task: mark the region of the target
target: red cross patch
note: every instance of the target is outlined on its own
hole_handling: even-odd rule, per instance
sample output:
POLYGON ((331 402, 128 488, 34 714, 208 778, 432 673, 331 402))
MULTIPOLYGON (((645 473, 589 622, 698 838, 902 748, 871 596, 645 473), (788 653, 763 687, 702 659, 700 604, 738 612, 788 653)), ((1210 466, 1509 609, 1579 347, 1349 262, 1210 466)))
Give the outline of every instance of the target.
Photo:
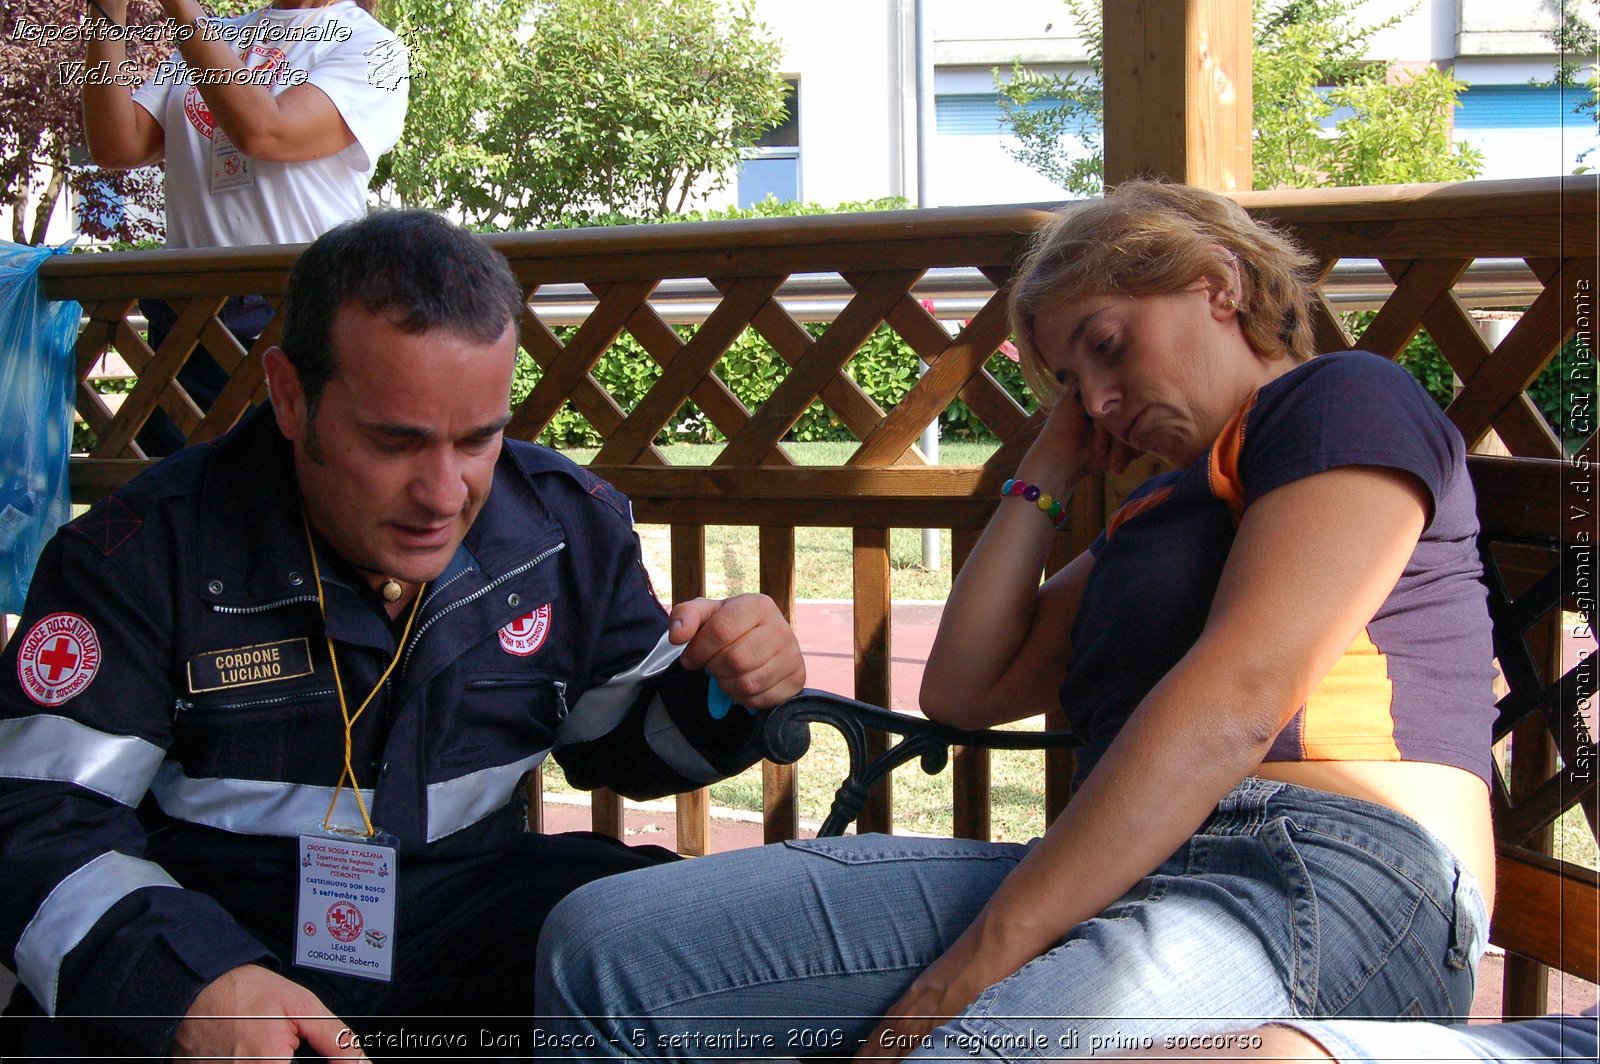
POLYGON ((197 87, 191 86, 187 89, 184 101, 184 110, 185 116, 192 126, 204 137, 211 138, 216 125, 215 119, 207 104, 201 97, 197 87))
POLYGON ((538 651, 545 641, 550 628, 551 604, 546 603, 528 614, 518 618, 498 631, 498 635, 501 646, 508 653, 518 656, 529 656, 538 651))
POLYGON ((17 659, 19 682, 31 700, 44 707, 59 706, 82 692, 94 679, 101 661, 101 650, 97 634, 89 622, 77 614, 55 613, 42 618, 23 637, 17 659))

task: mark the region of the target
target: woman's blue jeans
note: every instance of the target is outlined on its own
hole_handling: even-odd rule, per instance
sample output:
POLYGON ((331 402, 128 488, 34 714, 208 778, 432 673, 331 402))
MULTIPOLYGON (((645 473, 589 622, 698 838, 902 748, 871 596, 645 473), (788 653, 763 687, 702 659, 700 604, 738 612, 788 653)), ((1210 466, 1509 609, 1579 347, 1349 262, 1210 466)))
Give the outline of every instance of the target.
MULTIPOLYGON (((1478 886, 1450 852, 1419 825, 1381 806, 1274 781, 1246 779, 1181 849, 1098 917, 1074 927, 1061 944, 984 992, 967 1011, 908 1049, 926 1059, 1033 1060, 1160 1046, 1165 1035, 1231 1030, 1279 1017, 1454 1017, 1467 1013, 1488 923, 1478 886)), ((782 843, 614 877, 586 885, 557 906, 540 937, 536 1003, 543 1018, 538 1041, 576 1056, 630 1056, 691 1060, 852 1053, 917 975, 955 940, 1026 851, 1024 845, 881 836, 782 843)))

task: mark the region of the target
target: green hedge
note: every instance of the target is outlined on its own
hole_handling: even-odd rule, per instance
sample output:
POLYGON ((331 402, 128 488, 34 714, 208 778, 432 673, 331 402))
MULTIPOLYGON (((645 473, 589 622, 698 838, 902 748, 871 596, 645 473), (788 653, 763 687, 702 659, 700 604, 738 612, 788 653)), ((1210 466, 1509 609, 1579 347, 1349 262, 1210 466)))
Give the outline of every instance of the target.
MULTIPOLYGON (((918 357, 898 334, 884 324, 870 336, 845 370, 883 409, 893 408, 916 382, 918 357)), ((715 371, 746 407, 753 410, 764 401, 789 372, 789 367, 754 330, 746 330, 722 357, 715 371)), ((675 221, 705 221, 895 210, 911 207, 907 199, 892 197, 827 206, 803 202, 780 202, 771 197, 749 208, 729 208, 654 218, 588 216, 568 220, 566 224, 590 226, 675 221)), ((637 404, 660 374, 660 368, 631 335, 623 333, 590 374, 627 411, 637 404)), ((821 401, 813 403, 785 438, 797 442, 851 441, 856 438, 821 401)), ((692 402, 686 404, 655 440, 657 444, 721 442, 724 437, 692 402)), ((569 405, 561 411, 540 437, 540 442, 559 447, 594 447, 600 443, 599 434, 569 405)), ((941 417, 941 438, 960 441, 993 441, 995 437, 967 405, 957 400, 941 417)), ((1029 410, 1035 407, 1015 361, 997 352, 986 367, 996 380, 1029 410)), ((540 377, 540 370, 525 353, 520 353, 512 392, 513 406, 522 400, 540 377)), ((695 333, 693 326, 675 329, 685 341, 695 333)), ((808 323, 807 330, 816 337, 826 326, 808 323)), ((564 343, 576 329, 556 330, 564 343)))
MULTIPOLYGON (((851 361, 846 372, 885 410, 898 403, 916 382, 918 357, 900 336, 884 324, 873 333, 851 361)), ((788 366, 759 334, 747 329, 730 348, 714 370, 739 400, 752 410, 765 401, 790 370, 788 366)), ((626 410, 632 410, 660 375, 660 368, 631 335, 624 333, 595 366, 591 375, 626 410)), ((814 402, 786 436, 787 441, 852 441, 855 436, 820 402, 814 402)), ((720 442, 725 438, 690 401, 655 439, 658 444, 720 442)), ((600 443, 599 434, 569 405, 556 415, 539 440, 555 447, 594 447, 600 443)), ((962 441, 992 441, 994 437, 967 405, 957 400, 941 416, 941 438, 962 441)), ((996 380, 1029 409, 1033 407, 1017 363, 1002 353, 995 353, 987 367, 996 380)), ((541 371, 524 352, 520 352, 512 390, 513 406, 521 402, 537 381, 541 371)), ((687 341, 695 328, 681 325, 675 330, 687 341)), ((564 343, 576 330, 568 328, 556 331, 564 343)), ((815 336, 826 326, 811 323, 805 327, 815 336)))
MULTIPOLYGON (((897 333, 886 325, 879 327, 853 358, 846 372, 884 409, 893 408, 917 381, 917 356, 897 333)), ((1568 428, 1573 394, 1594 395, 1596 359, 1573 339, 1564 346, 1560 356, 1538 376, 1528 392, 1558 437, 1569 438, 1580 434, 1568 428)), ((719 363, 716 372, 740 400, 752 411, 764 401, 788 372, 788 366, 757 333, 747 329, 719 363)), ((591 374, 626 411, 638 403, 660 374, 660 368, 626 332, 598 363, 591 374)), ((1456 385, 1453 371, 1426 331, 1419 332, 1397 361, 1418 379, 1443 409, 1450 402, 1456 385)), ((820 401, 812 404, 785 439, 803 442, 854 440, 853 434, 820 401)), ((657 444, 721 442, 724 438, 691 401, 656 439, 657 444)), ((554 447, 595 447, 601 438, 583 418, 567 406, 539 439, 554 447)), ((941 416, 941 438, 954 441, 992 442, 995 437, 967 405, 957 400, 941 416)), ((998 352, 987 363, 988 372, 1030 412, 1036 406, 1023 381, 1018 363, 998 352)), ((538 367, 521 352, 513 389, 513 406, 524 398, 540 376, 538 367)), ((1347 316, 1347 327, 1357 337, 1372 317, 1371 311, 1347 316)), ((683 325, 676 330, 687 341, 695 328, 683 325)), ((815 337, 825 328, 820 323, 805 326, 815 337)), ((576 329, 558 330, 564 342, 576 329)))
MULTIPOLYGON (((1566 440, 1588 436, 1567 423, 1572 419, 1573 395, 1593 396, 1596 382, 1594 353, 1580 346, 1575 336, 1565 344, 1560 353, 1535 379, 1527 392, 1557 437, 1566 440)), ((1448 405, 1455 393, 1456 381, 1452 368, 1429 335, 1423 329, 1407 346, 1396 361, 1421 382, 1442 409, 1448 405)), ((1374 316, 1374 311, 1346 315, 1346 326, 1353 336, 1359 336, 1374 316)), ((1580 420, 1587 424, 1593 421, 1586 412, 1580 420)))

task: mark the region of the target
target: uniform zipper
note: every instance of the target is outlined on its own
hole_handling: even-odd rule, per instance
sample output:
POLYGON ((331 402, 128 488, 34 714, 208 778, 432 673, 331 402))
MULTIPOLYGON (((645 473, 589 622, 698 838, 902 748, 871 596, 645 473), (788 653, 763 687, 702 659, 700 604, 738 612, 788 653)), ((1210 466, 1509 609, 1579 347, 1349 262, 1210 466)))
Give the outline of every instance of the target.
POLYGON ((469 565, 442 583, 437 584, 431 587, 422 605, 423 610, 446 588, 463 577, 476 571, 476 567, 469 565))
MULTIPOLYGON (((225 703, 207 706, 208 709, 220 711, 258 707, 296 701, 307 698, 327 696, 334 693, 334 688, 326 688, 289 695, 239 702, 225 703)), ((177 698, 176 703, 177 711, 182 712, 198 708, 198 703, 191 699, 177 698)))
POLYGON ((565 548, 565 543, 561 542, 546 550, 522 565, 508 572, 466 597, 450 604, 426 620, 415 632, 407 648, 401 665, 400 674, 403 679, 408 669, 411 655, 425 633, 438 621, 449 613, 482 597, 501 584, 530 570, 565 548))
POLYGON ((317 601, 316 595, 301 595, 265 604, 248 607, 233 607, 214 604, 211 607, 214 612, 239 615, 255 614, 293 604, 308 602, 313 603, 317 601))

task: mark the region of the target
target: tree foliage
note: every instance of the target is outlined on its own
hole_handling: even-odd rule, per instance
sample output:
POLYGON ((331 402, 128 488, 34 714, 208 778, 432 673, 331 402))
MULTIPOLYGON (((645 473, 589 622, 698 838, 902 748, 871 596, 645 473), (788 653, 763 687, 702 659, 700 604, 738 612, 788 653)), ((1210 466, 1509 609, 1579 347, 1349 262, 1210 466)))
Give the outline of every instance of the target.
POLYGON ((533 0, 481 3, 474 0, 385 0, 376 13, 406 43, 411 57, 407 121, 399 144, 379 163, 372 187, 392 192, 405 206, 441 209, 456 207, 475 220, 493 217, 500 203, 491 190, 510 181, 509 160, 487 148, 483 132, 502 109, 509 69, 526 58, 520 34, 533 0))
POLYGON ((461 209, 471 222, 530 227, 601 214, 658 215, 681 209, 692 190, 722 187, 740 158, 740 152, 781 118, 784 84, 777 71, 780 47, 753 15, 749 0, 731 5, 714 0, 513 0, 497 5, 458 0, 390 0, 385 15, 412 46, 414 67, 408 132, 385 172, 400 199, 411 205, 461 209))
MULTIPOLYGON (((1103 60, 1102 41, 1097 22, 1089 37, 1094 77, 1042 74, 1014 62, 1008 81, 998 81, 1002 119, 1019 140, 1007 149, 1013 157, 1064 189, 1081 196, 1097 195, 1103 187, 1103 92, 1098 74, 1103 60)), ((1075 11, 1085 5, 1069 0, 1075 11)))
POLYGON ((1457 99, 1467 86, 1433 65, 1397 72, 1384 63, 1368 63, 1363 58, 1374 35, 1400 19, 1401 15, 1376 25, 1364 25, 1359 16, 1360 0, 1256 0, 1253 64, 1254 119, 1253 182, 1256 188, 1339 186, 1466 180, 1476 175, 1482 167, 1482 155, 1471 145, 1451 143, 1451 120, 1457 99), (1332 136, 1323 126, 1332 119, 1332 136))
MULTIPOLYGON (((75 77, 86 73, 69 65, 83 59, 87 45, 78 34, 85 23, 85 5, 77 0, 12 0, 0 8, 0 196, 12 209, 12 242, 35 245, 44 242, 50 217, 67 190, 78 193, 82 233, 97 239, 139 240, 160 237, 161 185, 159 170, 105 171, 90 165, 83 143, 82 117, 75 77)), ((157 33, 155 41, 136 39, 127 41, 128 69, 109 73, 143 81, 169 48, 165 33, 157 33)), ((163 18, 156 0, 133 0, 128 13, 131 26, 160 26, 163 18)))
MULTIPOLYGON (((1572 90, 1572 113, 1582 116, 1592 125, 1600 121, 1600 33, 1584 12, 1586 7, 1592 13, 1592 5, 1584 5, 1578 0, 1562 0, 1558 25, 1548 36, 1560 52, 1552 83, 1564 90, 1572 90)), ((1592 147, 1584 150, 1575 161, 1582 165, 1594 151, 1592 147)), ((1580 165, 1575 172, 1588 172, 1590 166, 1580 165)))
MULTIPOLYGON (((1466 87, 1449 74, 1432 67, 1398 72, 1363 59, 1373 36, 1399 18, 1368 26, 1359 19, 1360 0, 1256 0, 1253 35, 1253 185, 1258 188, 1460 180, 1475 176, 1483 161, 1474 147, 1450 144, 1450 119, 1457 97, 1466 87)), ((1012 155, 1076 195, 1097 195, 1102 187, 1104 97, 1100 87, 1104 53, 1099 4, 1094 0, 1064 0, 1086 36, 1091 74, 1038 74, 1014 67, 1007 81, 996 74, 1003 116, 1020 141, 1012 155)))

